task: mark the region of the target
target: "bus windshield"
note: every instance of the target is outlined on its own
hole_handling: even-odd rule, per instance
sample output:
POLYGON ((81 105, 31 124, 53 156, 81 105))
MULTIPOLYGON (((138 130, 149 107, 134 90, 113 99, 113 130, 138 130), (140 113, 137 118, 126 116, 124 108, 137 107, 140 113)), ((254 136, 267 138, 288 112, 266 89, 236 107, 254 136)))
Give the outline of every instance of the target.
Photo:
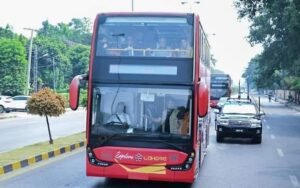
POLYGON ((156 16, 152 17, 134 16, 124 16, 120 17, 116 16, 108 17, 100 21, 97 37, 96 56, 116 56, 161 57, 191 58, 193 57, 193 26, 187 17, 162 17, 156 16))
POLYGON ((123 136, 129 136, 154 137, 161 138, 166 137, 191 138, 191 132, 190 112, 191 108, 191 95, 192 91, 189 89, 170 89, 138 87, 95 86, 93 90, 92 121, 91 124, 91 136, 107 136, 117 134, 123 136))

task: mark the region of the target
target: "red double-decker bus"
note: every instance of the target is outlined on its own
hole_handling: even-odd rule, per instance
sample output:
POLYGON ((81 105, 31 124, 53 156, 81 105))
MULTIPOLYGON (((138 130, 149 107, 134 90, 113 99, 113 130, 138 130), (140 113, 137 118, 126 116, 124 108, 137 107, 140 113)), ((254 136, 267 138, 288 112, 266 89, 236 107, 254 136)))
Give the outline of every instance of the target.
POLYGON ((231 95, 231 85, 232 81, 230 76, 229 74, 221 73, 217 73, 215 74, 211 74, 211 82, 210 101, 210 105, 212 108, 216 108, 219 100, 222 97, 230 97, 231 95))
POLYGON ((177 182, 193 182, 197 176, 208 144, 209 119, 209 90, 210 86, 209 57, 209 45, 197 15, 191 14, 143 13, 101 13, 95 19, 88 75, 78 75, 72 81, 70 87, 70 105, 73 110, 77 110, 79 94, 80 80, 88 80, 88 96, 86 129, 87 145, 87 153, 86 168, 88 176, 94 176, 115 178, 177 182))

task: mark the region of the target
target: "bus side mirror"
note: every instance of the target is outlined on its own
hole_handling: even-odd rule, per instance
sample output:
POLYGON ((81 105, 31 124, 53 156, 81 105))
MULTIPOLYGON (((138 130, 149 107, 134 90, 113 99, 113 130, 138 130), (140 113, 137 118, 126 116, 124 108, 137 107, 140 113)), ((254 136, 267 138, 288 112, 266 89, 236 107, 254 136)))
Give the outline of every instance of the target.
POLYGON ((202 117, 206 116, 207 112, 208 114, 209 97, 208 92, 208 88, 202 83, 201 82, 199 87, 198 94, 198 116, 202 117))
POLYGON ((71 82, 69 89, 69 103, 70 107, 72 110, 76 110, 78 108, 79 104, 80 88, 80 81, 84 79, 87 79, 87 76, 85 75, 78 75, 74 77, 71 82))

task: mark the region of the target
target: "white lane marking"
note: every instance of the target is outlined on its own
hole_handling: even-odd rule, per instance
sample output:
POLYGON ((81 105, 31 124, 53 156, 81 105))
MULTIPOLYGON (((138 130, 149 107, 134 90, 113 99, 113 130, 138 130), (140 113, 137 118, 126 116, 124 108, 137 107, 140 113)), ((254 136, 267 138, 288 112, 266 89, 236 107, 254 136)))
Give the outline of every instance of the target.
POLYGON ((271 139, 275 140, 274 139, 276 138, 275 135, 272 134, 270 135, 271 139))
POLYGON ((264 124, 266 121, 264 118, 263 120, 264 124))
POLYGON ((292 175, 289 175, 290 180, 294 187, 300 187, 300 185, 298 181, 296 176, 292 175))
POLYGON ((271 127, 267 125, 267 127, 266 125, 267 129, 269 129, 270 131, 271 127))
POLYGON ((283 150, 279 148, 278 147, 277 152, 280 157, 283 157, 284 155, 283 151, 281 151, 283 150))

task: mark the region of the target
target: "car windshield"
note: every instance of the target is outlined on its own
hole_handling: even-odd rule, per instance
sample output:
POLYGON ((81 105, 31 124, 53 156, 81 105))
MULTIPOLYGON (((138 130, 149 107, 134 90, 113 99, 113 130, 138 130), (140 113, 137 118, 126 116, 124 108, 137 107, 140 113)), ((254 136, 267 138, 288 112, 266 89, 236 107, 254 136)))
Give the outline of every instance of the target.
POLYGON ((228 99, 228 97, 222 97, 219 99, 219 103, 223 103, 227 101, 228 99))
POLYGON ((222 113, 225 114, 251 114, 255 115, 257 113, 256 108, 253 104, 245 104, 241 103, 238 103, 234 104, 225 104, 222 109, 222 113))

